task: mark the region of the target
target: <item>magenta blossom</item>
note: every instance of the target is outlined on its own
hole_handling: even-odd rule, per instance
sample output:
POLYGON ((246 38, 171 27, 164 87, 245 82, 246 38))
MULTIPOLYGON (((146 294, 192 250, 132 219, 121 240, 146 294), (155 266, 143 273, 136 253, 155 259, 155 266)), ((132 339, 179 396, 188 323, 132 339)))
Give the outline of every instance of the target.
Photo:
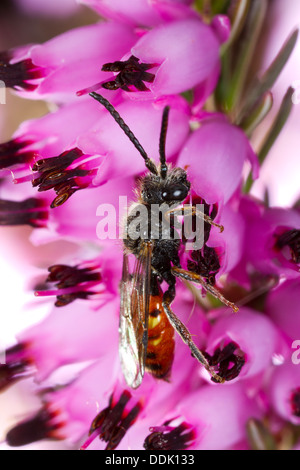
POLYGON ((214 77, 220 68, 219 50, 220 44, 218 39, 211 28, 200 21, 195 19, 191 20, 180 21, 165 25, 159 27, 142 36, 132 49, 132 53, 139 58, 143 62, 158 63, 160 66, 155 73, 155 79, 149 86, 154 98, 161 95, 170 94, 181 93, 207 81, 215 81, 214 77), (197 55, 194 54, 194 45, 196 41, 197 45, 197 55), (176 38, 182 37, 179 48, 176 38), (209 48, 210 54, 205 53, 209 48))
POLYGON ((215 326, 212 331, 207 340, 206 351, 210 362, 214 364, 220 374, 230 380, 234 380, 250 378, 266 372, 272 365, 272 361, 275 356, 279 356, 282 351, 279 332, 271 321, 264 316, 259 314, 252 310, 245 307, 241 308, 238 315, 225 316, 216 322, 215 326))
POLYGON ((88 5, 95 9, 100 15, 122 23, 127 23, 133 25, 148 26, 153 26, 162 22, 174 20, 178 17, 181 18, 184 16, 191 17, 195 16, 195 12, 187 6, 193 2, 190 0, 177 0, 173 1, 167 0, 158 0, 154 2, 146 0, 134 0, 131 2, 126 4, 120 0, 115 0, 111 1, 105 0, 80 0, 80 2, 88 5))
POLYGON ((289 348, 291 347, 293 342, 300 339, 299 332, 300 332, 299 303, 300 293, 299 289, 300 283, 300 278, 286 280, 278 286, 278 287, 269 294, 266 305, 266 311, 272 320, 274 322, 279 326, 282 333, 283 334, 289 348))
POLYGON ((259 409, 252 400, 248 398, 246 392, 241 385, 236 384, 225 388, 205 386, 191 394, 181 401, 173 411, 173 415, 165 416, 165 421, 158 425, 150 428, 149 433, 144 443, 144 447, 148 450, 168 450, 176 448, 183 449, 211 450, 230 449, 246 438, 245 431, 245 424, 250 418, 259 417, 259 409), (230 423, 229 429, 225 433, 223 423, 230 423))
POLYGON ((55 38, 42 45, 35 45, 10 52, 7 57, 7 64, 5 70, 1 69, 0 77, 8 87, 13 87, 23 96, 28 98, 47 99, 58 102, 64 102, 76 99, 76 92, 98 81, 100 77, 107 78, 105 73, 101 71, 102 64, 120 59, 132 46, 137 38, 134 33, 128 26, 111 23, 100 23, 93 25, 74 29, 55 38), (121 41, 115 41, 115 34, 120 36, 121 41), (99 44, 106 45, 99 48, 99 44))
POLYGON ((179 156, 178 162, 179 166, 188 166, 188 174, 193 186, 194 191, 209 204, 213 204, 217 203, 221 206, 229 200, 241 183, 243 169, 245 161, 250 161, 256 178, 258 175, 258 165, 257 158, 248 141, 244 133, 238 128, 223 120, 210 119, 201 123, 200 128, 191 134, 179 156))
POLYGON ((117 351, 118 309, 118 304, 109 297, 108 293, 102 291, 102 298, 98 301, 100 305, 95 313, 92 309, 84 312, 80 303, 64 307, 64 311, 57 307, 46 319, 19 335, 19 342, 17 346, 13 346, 7 353, 7 364, 1 367, 1 371, 3 387, 7 386, 27 373, 28 369, 35 369, 35 377, 37 381, 43 380, 59 367, 68 364, 96 359, 104 355, 107 348, 111 348, 114 340, 117 351), (101 317, 101 329, 97 328, 101 317), (70 330, 68 326, 70 322, 74 325, 70 330), (53 351, 52 355, 48 356, 49 349, 53 351))
POLYGON ((275 411, 282 418, 292 423, 297 426, 299 426, 300 420, 300 373, 299 364, 294 364, 291 362, 286 362, 286 363, 276 368, 273 373, 269 385, 269 394, 271 405, 275 411))
MULTIPOLYGON (((297 210, 278 208, 272 208, 268 209, 264 208, 260 201, 249 198, 242 198, 240 201, 240 211, 244 218, 246 227, 245 239, 244 257, 247 261, 242 269, 243 271, 247 265, 248 274, 255 271, 284 278, 294 278, 299 276, 299 229, 300 217, 297 210)), ((243 276, 240 271, 239 276, 243 276)))

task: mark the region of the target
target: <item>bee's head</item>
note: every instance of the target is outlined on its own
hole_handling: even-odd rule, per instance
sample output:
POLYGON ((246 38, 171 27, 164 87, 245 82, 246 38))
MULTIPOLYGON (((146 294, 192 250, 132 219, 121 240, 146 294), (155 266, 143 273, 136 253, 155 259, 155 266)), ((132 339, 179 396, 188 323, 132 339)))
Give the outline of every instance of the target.
POLYGON ((186 171, 180 168, 175 168, 168 171, 167 176, 164 180, 160 176, 149 174, 141 181, 141 194, 142 202, 148 205, 155 204, 161 204, 165 203, 169 205, 178 205, 182 203, 188 195, 190 188, 190 183, 187 179, 186 171))

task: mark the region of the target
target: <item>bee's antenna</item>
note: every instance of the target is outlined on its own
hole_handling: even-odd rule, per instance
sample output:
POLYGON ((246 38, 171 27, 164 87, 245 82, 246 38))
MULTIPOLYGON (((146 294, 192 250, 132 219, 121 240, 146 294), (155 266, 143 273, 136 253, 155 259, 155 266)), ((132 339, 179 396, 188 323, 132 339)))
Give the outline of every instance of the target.
POLYGON ((147 168, 152 174, 159 175, 155 164, 148 156, 146 152, 138 140, 128 126, 121 117, 115 108, 112 106, 110 102, 101 95, 91 91, 90 96, 102 104, 109 112, 136 148, 144 160, 147 168))
POLYGON ((168 125, 168 121, 169 113, 170 108, 167 106, 164 108, 162 120, 160 137, 159 146, 160 161, 161 165, 160 171, 160 175, 162 179, 165 179, 167 174, 168 168, 167 169, 166 158, 165 148, 166 144, 166 137, 168 125))

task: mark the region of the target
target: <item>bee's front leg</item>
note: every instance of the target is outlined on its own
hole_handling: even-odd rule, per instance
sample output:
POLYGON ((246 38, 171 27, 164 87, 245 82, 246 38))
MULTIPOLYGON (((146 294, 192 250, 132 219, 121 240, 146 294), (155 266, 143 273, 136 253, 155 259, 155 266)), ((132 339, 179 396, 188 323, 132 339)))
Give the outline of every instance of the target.
POLYGON ((175 276, 187 281, 199 284, 208 292, 223 303, 225 305, 229 307, 236 313, 238 312, 239 308, 234 303, 227 300, 216 288, 209 284, 199 275, 195 273, 174 266, 172 268, 172 272, 175 276))

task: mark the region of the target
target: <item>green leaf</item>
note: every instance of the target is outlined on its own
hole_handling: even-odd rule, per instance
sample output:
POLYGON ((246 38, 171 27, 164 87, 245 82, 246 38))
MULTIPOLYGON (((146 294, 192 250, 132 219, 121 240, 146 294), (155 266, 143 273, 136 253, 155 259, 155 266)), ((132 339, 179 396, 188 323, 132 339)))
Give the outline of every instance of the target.
POLYGON ((230 4, 230 0, 212 0, 211 5, 212 14, 215 15, 221 14, 225 14, 230 4))
POLYGON ((278 77, 285 66, 296 44, 298 37, 299 31, 300 30, 296 29, 284 44, 276 57, 262 77, 260 79, 256 79, 248 93, 248 96, 236 120, 236 124, 239 125, 242 121, 249 113, 255 105, 260 98, 268 91, 272 88, 278 77))
POLYGON ((231 31, 229 40, 224 44, 222 45, 221 50, 221 55, 224 55, 228 49, 234 42, 237 38, 241 32, 245 24, 251 3, 251 0, 231 0, 230 6, 228 10, 228 14, 230 19, 231 27, 231 31))
MULTIPOLYGON (((282 101, 281 106, 277 115, 263 143, 258 153, 258 159, 261 167, 262 166, 269 152, 287 121, 290 115, 291 111, 293 107, 293 102, 292 100, 294 92, 294 88, 290 87, 287 91, 282 101)), ((249 192, 254 182, 251 175, 250 175, 245 185, 244 190, 245 194, 249 192)))
POLYGON ((273 105, 273 96, 271 92, 267 92, 261 99, 258 104, 248 116, 241 122, 240 127, 244 130, 248 137, 250 137, 259 124, 260 124, 270 111, 273 105))
POLYGON ((245 7, 240 13, 239 21, 245 22, 244 28, 242 33, 239 37, 239 42, 237 51, 232 49, 232 42, 235 40, 241 26, 237 21, 237 30, 232 32, 232 35, 228 42, 224 45, 222 61, 223 67, 223 71, 230 70, 230 75, 228 72, 220 78, 220 85, 217 90, 217 97, 222 109, 229 114, 235 114, 237 108, 242 98, 246 82, 248 80, 249 70, 251 64, 267 10, 267 0, 251 0, 251 2, 240 2, 245 7))

